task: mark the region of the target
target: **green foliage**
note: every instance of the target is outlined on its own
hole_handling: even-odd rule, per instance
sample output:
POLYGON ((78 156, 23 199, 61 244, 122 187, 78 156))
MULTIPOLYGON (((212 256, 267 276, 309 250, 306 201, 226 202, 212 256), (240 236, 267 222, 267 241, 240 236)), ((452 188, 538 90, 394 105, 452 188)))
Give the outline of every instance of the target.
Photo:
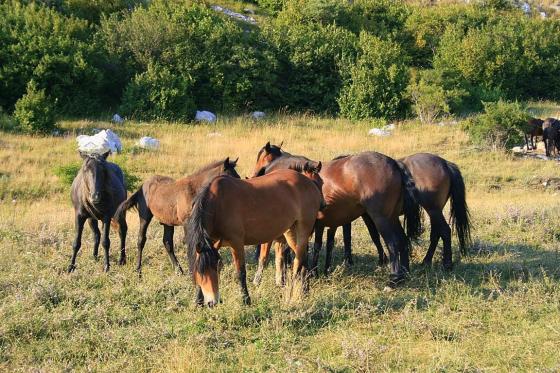
POLYGON ((34 81, 30 81, 27 87, 27 91, 25 95, 17 101, 15 105, 14 116, 20 128, 26 132, 31 133, 42 133, 44 134, 52 132, 55 128, 55 121, 54 110, 55 106, 51 99, 46 95, 44 89, 39 90, 34 81))
POLYGON ((136 75, 133 80, 129 83, 124 93, 120 112, 125 115, 136 119, 145 120, 183 120, 188 121, 193 119, 196 109, 192 93, 192 82, 186 79, 182 75, 174 73, 165 67, 150 65, 147 70, 143 73, 136 75))
MULTIPOLYGON (((75 163, 71 163, 54 167, 53 172, 60 180, 63 185, 67 187, 70 187, 81 168, 81 163, 73 162, 75 163)), ((125 182, 127 190, 132 192, 137 190, 141 182, 141 178, 132 173, 128 172, 122 165, 119 165, 124 174, 125 182)))
POLYGON ((14 131, 18 129, 17 123, 14 118, 3 111, 2 107, 0 107, 0 130, 3 131, 14 131))
POLYGON ((408 68, 401 47, 394 42, 382 40, 365 32, 360 34, 359 47, 359 53, 355 65, 350 67, 349 80, 342 90, 338 100, 341 114, 347 118, 356 119, 362 119, 378 117, 393 118, 404 115, 406 110, 403 99, 409 78, 408 68))
POLYGON ((502 149, 509 148, 520 143, 527 128, 527 123, 530 117, 520 103, 501 101, 484 103, 484 113, 470 118, 465 122, 464 127, 474 142, 478 144, 491 147, 495 149, 502 149))
POLYGON ((260 8, 264 9, 269 12, 269 13, 274 15, 275 14, 282 10, 283 7, 286 0, 256 0, 256 1, 260 8))
POLYGON ((103 58, 97 52, 91 42, 92 31, 86 21, 64 16, 53 9, 34 4, 23 5, 15 0, 0 4, 0 76, 0 105, 11 111, 16 100, 25 93, 27 83, 32 79, 50 96, 57 100, 59 112, 74 114, 83 114, 92 113, 100 109, 102 95, 100 91, 104 77, 97 65, 102 64, 103 58))
POLYGON ((278 55, 279 65, 279 80, 278 84, 281 88, 277 101, 292 110, 309 110, 315 112, 336 112, 338 108, 336 101, 342 85, 342 79, 340 67, 349 65, 354 58, 356 37, 348 31, 333 25, 324 26, 313 24, 290 25, 283 25, 268 29, 267 37, 273 45, 278 55))

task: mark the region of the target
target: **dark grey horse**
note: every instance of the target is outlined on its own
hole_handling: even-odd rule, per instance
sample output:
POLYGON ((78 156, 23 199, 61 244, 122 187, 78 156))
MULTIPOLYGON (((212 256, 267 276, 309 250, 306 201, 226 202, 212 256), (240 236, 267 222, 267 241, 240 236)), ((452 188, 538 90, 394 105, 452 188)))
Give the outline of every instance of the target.
MULTIPOLYGON (((110 241, 109 237, 111 222, 117 208, 127 197, 123 171, 117 165, 107 161, 109 152, 102 155, 88 155, 80 153, 84 161, 81 168, 72 184, 71 197, 75 212, 75 219, 76 235, 73 245, 73 252, 68 272, 72 272, 76 267, 75 263, 78 252, 81 246, 81 241, 84 225, 87 219, 94 235, 94 246, 93 255, 96 260, 98 259, 98 252, 101 236, 97 221, 101 219, 103 232, 102 241, 105 257, 104 271, 109 271, 109 251, 110 241)), ((126 261, 125 250, 125 242, 127 230, 126 220, 123 218, 118 221, 121 245, 119 265, 123 265, 126 261)))

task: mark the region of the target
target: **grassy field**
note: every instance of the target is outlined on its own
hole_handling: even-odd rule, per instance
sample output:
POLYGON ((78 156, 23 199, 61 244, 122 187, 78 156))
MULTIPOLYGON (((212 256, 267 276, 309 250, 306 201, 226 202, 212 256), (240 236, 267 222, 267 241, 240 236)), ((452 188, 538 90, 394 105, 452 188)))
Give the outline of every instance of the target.
MULTIPOLYGON (((87 227, 75 274, 66 274, 74 231, 69 189, 53 173, 58 166, 79 163, 74 138, 78 133, 90 133, 93 128, 113 127, 108 121, 63 121, 64 136, 48 138, 3 134, 0 145, 0 371, 295 371, 560 371, 559 204, 558 190, 542 185, 558 175, 558 162, 516 158, 508 154, 488 152, 470 146, 466 135, 456 126, 425 126, 403 122, 390 138, 367 137, 368 124, 301 116, 276 118, 256 123, 241 117, 221 120, 216 126, 130 123, 113 129, 123 138, 125 153, 110 157, 141 178, 157 173, 180 177, 215 159, 239 156, 239 174, 251 175, 258 150, 266 141, 283 142, 285 150, 325 161, 339 154, 371 149, 396 157, 423 151, 435 152, 458 164, 464 172, 475 229, 471 256, 461 258, 451 274, 440 270, 440 250, 432 270, 418 265, 428 245, 426 233, 414 250, 411 279, 395 292, 383 292, 388 270, 375 268, 377 257, 362 222, 355 223, 353 242, 356 264, 350 270, 338 266, 330 277, 312 280, 308 298, 289 302, 283 290, 274 286, 273 268, 268 266, 261 286, 248 285, 254 305, 243 307, 228 253, 224 250, 226 265, 221 277, 224 303, 213 309, 196 309, 190 277, 174 275, 161 243, 162 228, 152 222, 144 255, 143 277, 139 279, 134 272, 137 214, 129 212, 128 265, 117 266, 116 233, 112 232, 111 272, 102 273, 102 262, 92 260, 91 235, 87 227), (133 152, 134 141, 146 134, 160 139, 163 147, 157 152, 133 152)), ((536 108, 544 115, 554 114, 559 108, 544 103, 536 108)), ((341 237, 337 235, 335 265, 341 263, 341 237)), ((251 260, 247 266, 250 279, 256 266, 251 260)), ((185 262, 184 247, 177 248, 180 261, 185 262)), ((175 241, 183 236, 179 229, 175 241)))

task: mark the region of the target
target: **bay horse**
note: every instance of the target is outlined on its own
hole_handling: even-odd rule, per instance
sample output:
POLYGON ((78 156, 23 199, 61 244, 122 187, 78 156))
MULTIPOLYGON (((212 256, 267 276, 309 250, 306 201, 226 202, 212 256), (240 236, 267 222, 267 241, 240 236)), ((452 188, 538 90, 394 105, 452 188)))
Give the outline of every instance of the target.
MULTIPOLYGON (((431 222, 430 245, 423 261, 424 265, 431 266, 434 253, 440 238, 443 242, 443 258, 442 263, 445 270, 452 270, 451 229, 443 214, 443 208, 450 199, 450 214, 459 243, 460 253, 466 255, 468 245, 471 241, 470 233, 471 229, 470 215, 466 199, 465 183, 460 170, 457 165, 433 154, 427 153, 419 153, 400 159, 408 168, 418 190, 419 202, 428 215, 431 222)), ((385 264, 386 259, 376 227, 368 227, 369 233, 378 251, 380 265, 385 264)), ((328 272, 331 262, 331 253, 334 243, 335 229, 331 229, 327 234, 327 258, 325 264, 325 273, 328 272)), ((347 227, 343 232, 344 240, 350 240, 351 228, 347 227)))
POLYGON ((251 245, 271 241, 283 235, 295 254, 293 269, 293 276, 301 276, 302 281, 306 282, 307 256, 308 240, 313 230, 318 212, 324 203, 321 191, 322 180, 315 168, 309 165, 304 167, 303 174, 292 170, 279 170, 262 177, 243 180, 224 176, 215 177, 195 198, 192 214, 187 223, 187 249, 191 272, 197 289, 196 294, 197 303, 213 306, 219 301, 219 276, 220 258, 218 250, 221 246, 230 246, 239 283, 242 291, 244 304, 251 304, 246 282, 245 256, 244 245, 251 245))
POLYGON ((536 149, 535 143, 534 139, 538 136, 543 136, 543 125, 544 121, 540 119, 536 118, 529 119, 524 135, 526 144, 527 150, 532 150, 536 149), (529 140, 530 138, 531 147, 529 147, 529 140))
MULTIPOLYGON (((84 225, 87 220, 93 232, 94 240, 93 257, 97 260, 100 241, 102 243, 105 258, 104 271, 108 271, 110 266, 109 257, 110 240, 109 236, 111 223, 119 204, 126 199, 126 189, 124 175, 121 169, 115 164, 107 161, 110 151, 99 156, 80 152, 83 162, 81 167, 72 184, 71 191, 71 199, 74 206, 76 235, 73 245, 73 252, 68 270, 69 273, 75 271, 77 255, 81 247, 82 236, 84 225), (103 234, 101 235, 98 225, 98 220, 102 221, 103 234)), ((120 240, 120 257, 119 264, 123 265, 126 261, 125 252, 125 244, 127 228, 126 220, 117 218, 120 240)))
POLYGON ((125 220, 126 211, 132 208, 137 208, 140 221, 137 246, 138 250, 136 271, 141 274, 143 250, 146 242, 146 233, 153 216, 164 226, 163 243, 174 269, 183 275, 183 270, 175 256, 173 239, 175 226, 181 226, 191 214, 193 199, 216 176, 225 175, 240 178, 235 169, 238 160, 230 161, 229 157, 224 160, 212 162, 189 176, 176 180, 170 177, 158 175, 153 176, 143 183, 141 187, 119 206, 116 216, 121 220, 125 220))
MULTIPOLYGON (((417 191, 412 178, 404 165, 382 154, 375 152, 365 152, 354 155, 337 157, 323 166, 321 174, 324 183, 322 190, 327 206, 319 215, 315 231, 315 241, 313 251, 312 269, 316 270, 325 227, 334 228, 346 225, 361 216, 369 229, 373 229, 377 226, 389 249, 391 268, 389 284, 394 285, 403 280, 409 270, 409 239, 418 237, 421 232, 420 208, 418 203, 417 191), (404 212, 407 233, 406 235, 398 217, 404 212)), ((259 152, 255 169, 255 175, 263 175, 279 168, 292 168, 302 164, 301 156, 293 156, 268 142, 259 152)), ((345 260, 350 264, 352 263, 350 241, 345 241, 345 260)))

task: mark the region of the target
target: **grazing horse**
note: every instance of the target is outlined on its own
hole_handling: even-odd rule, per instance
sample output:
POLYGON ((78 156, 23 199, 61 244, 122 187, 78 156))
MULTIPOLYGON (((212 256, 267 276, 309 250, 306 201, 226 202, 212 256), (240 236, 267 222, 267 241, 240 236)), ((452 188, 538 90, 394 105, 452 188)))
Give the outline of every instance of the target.
MULTIPOLYGON (((404 165, 384 155, 374 152, 364 152, 354 155, 338 157, 323 166, 321 174, 324 183, 322 190, 327 206, 319 215, 315 231, 312 268, 316 271, 319 254, 322 244, 322 237, 325 227, 334 228, 346 225, 361 216, 369 230, 378 228, 389 249, 391 267, 390 286, 403 280, 409 269, 409 238, 417 238, 421 232, 420 209, 417 198, 417 192, 412 178, 404 165), (400 222, 399 216, 404 211, 407 232, 406 236, 400 222)), ((268 143, 259 152, 255 174, 262 175, 279 168, 292 168, 302 162, 301 157, 291 155, 268 143), (269 156, 275 152, 277 157, 269 156)), ((350 246, 350 241, 345 240, 345 260, 350 264, 352 263, 350 246)))
POLYGON ((321 179, 313 167, 306 165, 302 174, 292 170, 279 170, 262 177, 243 180, 226 177, 217 177, 199 193, 195 200, 192 214, 188 221, 187 247, 190 267, 194 282, 197 287, 197 303, 212 306, 219 302, 219 266, 220 258, 218 250, 221 246, 230 246, 245 304, 251 304, 246 282, 245 258, 244 245, 249 245, 272 241, 283 235, 295 254, 293 269, 293 276, 300 275, 305 283, 307 263, 307 247, 318 213, 324 202, 321 191, 321 179))
MULTIPOLYGON (((466 255, 467 247, 471 240, 470 235, 471 226, 469 210, 466 201, 465 184, 461 173, 457 165, 433 154, 425 153, 418 153, 399 160, 407 166, 413 178, 418 190, 420 204, 429 216, 431 225, 430 246, 423 261, 423 265, 431 265, 433 256, 440 237, 443 242, 443 267, 447 270, 452 269, 451 230, 443 214, 443 210, 448 200, 451 200, 451 217, 459 243, 460 252, 466 255)), ((378 232, 375 228, 373 230, 368 227, 371 237, 377 248, 381 265, 385 256, 378 232)), ((325 264, 325 272, 329 270, 331 254, 329 254, 334 244, 334 230, 328 232, 327 243, 327 260, 325 264)), ((350 226, 343 233, 345 240, 350 240, 350 226)))
MULTIPOLYGON (((73 252, 68 272, 74 271, 76 267, 76 258, 81 245, 82 234, 85 222, 88 221, 94 235, 94 243, 93 256, 97 260, 100 240, 104 249, 105 262, 104 269, 107 273, 110 267, 109 260, 109 253, 110 241, 109 237, 111 221, 120 203, 126 199, 126 189, 123 171, 116 165, 106 160, 110 152, 100 155, 91 155, 80 153, 83 163, 72 184, 71 197, 75 213, 76 236, 73 245, 73 252), (98 226, 98 220, 102 221, 103 236, 101 236, 98 226)), ((120 246, 120 265, 125 264, 125 243, 127 228, 126 221, 122 219, 116 219, 119 226, 120 246)))
POLYGON ((175 226, 183 225, 191 213, 192 204, 195 197, 215 176, 228 175, 236 178, 240 178, 235 169, 237 160, 230 162, 229 157, 224 160, 211 163, 189 176, 176 180, 166 176, 155 175, 149 179, 119 207, 116 216, 121 220, 125 220, 126 211, 134 207, 137 208, 140 221, 138 240, 137 272, 141 274, 143 248, 145 247, 147 229, 154 215, 164 228, 163 243, 173 266, 182 275, 183 271, 175 255, 173 240, 175 226))
POLYGON ((537 149, 536 148, 534 139, 538 136, 543 136, 543 125, 544 121, 540 119, 536 118, 532 118, 528 121, 524 136, 525 138, 526 146, 527 150, 537 149), (529 138, 531 145, 529 148, 529 138))
POLYGON ((545 150, 546 156, 550 156, 554 153, 557 154, 560 149, 560 121, 554 118, 547 118, 544 122, 542 126, 543 130, 543 141, 545 146, 545 150))

